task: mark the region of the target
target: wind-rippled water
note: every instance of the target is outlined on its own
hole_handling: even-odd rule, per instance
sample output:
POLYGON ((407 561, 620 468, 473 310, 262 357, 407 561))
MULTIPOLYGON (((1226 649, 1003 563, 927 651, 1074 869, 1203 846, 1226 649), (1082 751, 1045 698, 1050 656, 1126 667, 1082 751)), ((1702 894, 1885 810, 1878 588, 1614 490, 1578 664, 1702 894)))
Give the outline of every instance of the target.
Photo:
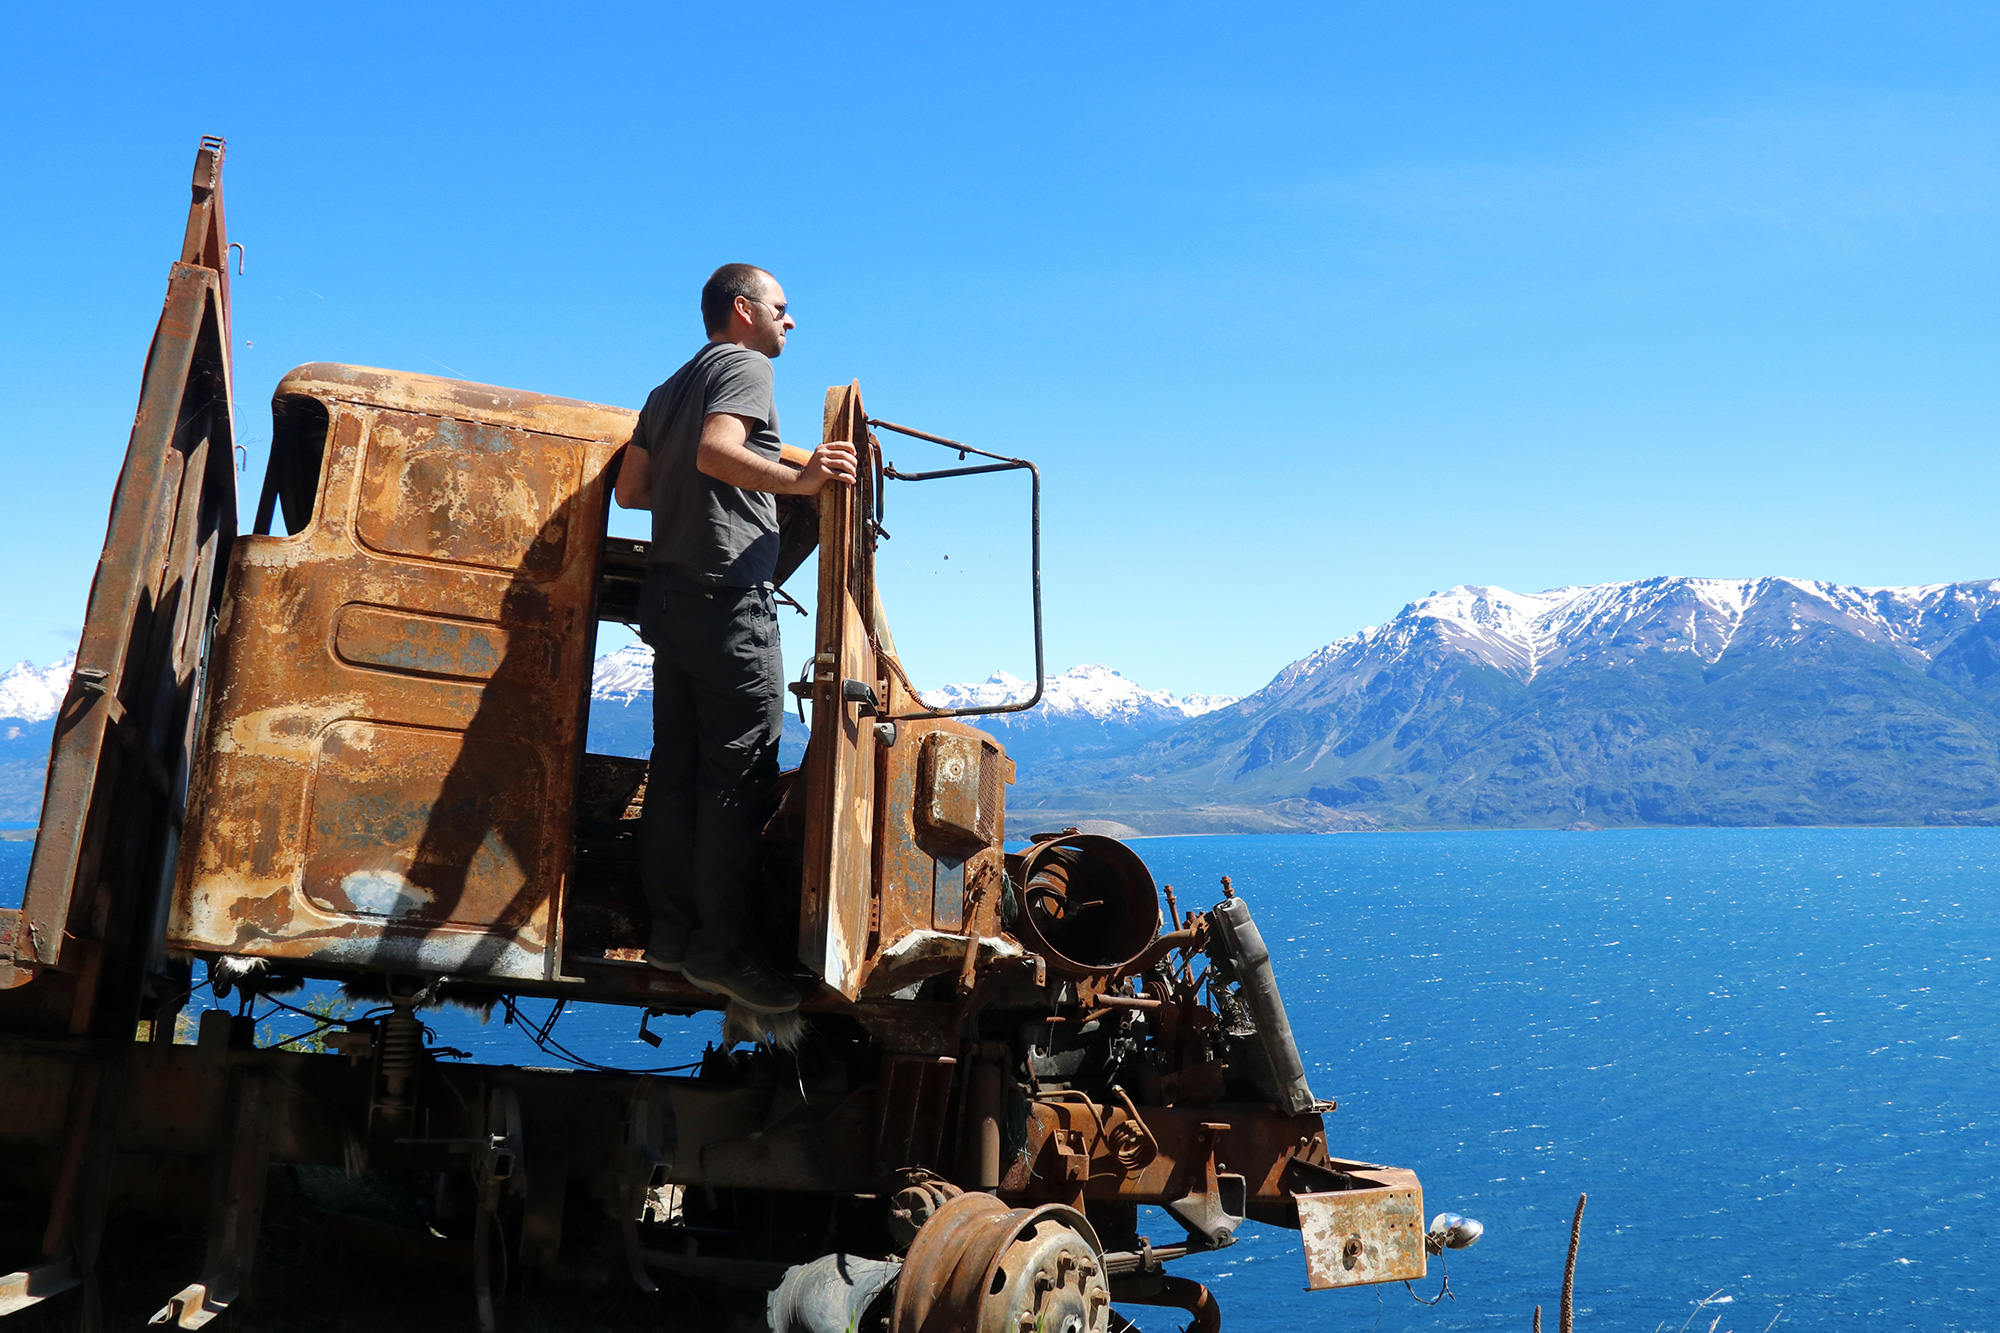
MULTIPOLYGON (((1425 1310, 1399 1286, 1381 1289, 1381 1329, 1525 1328, 1537 1302, 1552 1326, 1576 1194, 1589 1192, 1576 1292, 1580 1328, 1678 1329, 1711 1292, 1731 1298, 1701 1311, 1694 1326, 1758 1331, 1784 1310, 1780 1328, 2000 1328, 1989 1257, 1996 1101, 1995 881, 2000 872, 2000 830, 1650 830, 1588 834, 1518 833, 1160 840, 1138 844, 1161 878, 1204 887, 1230 872, 1286 958, 1280 980, 1318 1092, 1341 1102, 1327 1124, 1335 1152, 1418 1169, 1431 1213, 1448 1209, 1481 1218, 1488 1232, 1476 1248, 1448 1256, 1456 1301, 1425 1310)), ((1302 1294, 1296 1238, 1271 1231, 1201 1264, 1229 1315, 1263 1328, 1372 1325, 1379 1314, 1375 1292, 1302 1294)))
MULTIPOLYGON (((1584 834, 1505 833, 1153 839, 1135 845, 1184 905, 1208 906, 1225 872, 1252 906, 1277 959, 1281 985, 1318 1094, 1341 1103, 1327 1124, 1336 1154, 1415 1168, 1424 1183, 1427 1212, 1460 1211, 1486 1223, 1478 1246, 1448 1256, 1454 1300, 1423 1308, 1401 1286, 1307 1294, 1296 1233, 1250 1226, 1233 1249, 1174 1266, 1214 1287, 1229 1329, 1525 1330, 1537 1302, 1551 1330, 1576 1194, 1589 1192, 1577 1286, 1578 1329, 1766 1329, 1861 1329, 1996 1330, 2000 1313, 1987 1258, 1997 1232, 1987 1199, 2000 1159, 1991 1142, 2000 1100, 1995 966, 2000 830, 1647 830, 1584 834)), ((573 1008, 555 1034, 584 1057, 631 1068, 685 1058, 716 1031, 712 1017, 653 1024, 668 1040, 658 1051, 637 1042, 633 1010, 573 1008)), ((453 1015, 437 1021, 440 1039, 487 1059, 553 1064, 514 1028, 453 1015)), ((1130 1308, 1147 1333, 1181 1327, 1185 1315, 1130 1308)), ((1435 1297, 1442 1277, 1436 1261, 1417 1295, 1435 1297)), ((1173 1240, 1171 1223, 1155 1215, 1153 1240, 1173 1240)))

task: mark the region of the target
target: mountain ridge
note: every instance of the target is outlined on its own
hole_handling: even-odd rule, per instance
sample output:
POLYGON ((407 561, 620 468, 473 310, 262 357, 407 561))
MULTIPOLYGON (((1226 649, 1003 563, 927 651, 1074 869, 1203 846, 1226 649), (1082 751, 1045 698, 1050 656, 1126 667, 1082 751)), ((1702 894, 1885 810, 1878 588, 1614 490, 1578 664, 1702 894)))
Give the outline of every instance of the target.
MULTIPOLYGON (((1047 677, 1043 696, 1034 708, 1016 713, 984 714, 966 720, 993 733, 1021 767, 1065 764, 1091 754, 1114 750, 1167 732, 1192 719, 1238 702, 1234 696, 1184 695, 1144 688, 1103 664, 1081 664, 1047 677)), ((920 692, 927 705, 939 708, 987 707, 1025 700, 1032 692, 1032 685, 1002 670, 976 684, 952 684, 920 692)))
POLYGON ((1389 621, 1335 641, 1281 669, 1263 689, 1146 743, 1023 782, 1021 807, 1057 816, 1117 819, 1153 831, 1610 825, 1620 824, 2000 822, 2000 580, 1867 589, 1787 577, 1732 580, 1665 577, 1523 594, 1468 584, 1409 603, 1389 621))
POLYGON ((24 659, 0 676, 0 719, 31 723, 47 721, 55 716, 68 689, 76 659, 73 650, 47 667, 40 667, 24 659))
MULTIPOLYGON (((1286 664, 1258 691, 1239 699, 1148 690, 1101 663, 1053 674, 1035 710, 977 717, 1020 761, 1012 808, 1035 825, 1101 819, 1156 833, 1405 828, 1591 827, 1661 824, 2000 824, 2000 579, 1879 588, 1800 579, 1665 577, 1519 593, 1491 585, 1463 585, 1410 602, 1395 615, 1286 664)), ((0 819, 32 819, 39 803, 51 731, 74 656, 41 668, 25 661, 0 676, 0 819)), ((593 666, 589 746, 600 752, 644 756, 650 747, 651 650, 636 643, 606 654, 593 666)), ((925 691, 935 706, 988 706, 1025 697, 1028 684, 1002 671, 984 681, 925 691)), ((806 731, 789 713, 781 761, 799 762, 806 731)))
POLYGON ((1689 632, 1685 642, 1662 641, 1652 644, 1665 650, 1689 650, 1711 662, 1727 651, 1751 606, 1771 594, 1788 589, 1820 600, 1874 634, 1922 653, 2000 602, 2000 580, 1907 587, 1858 587, 1780 577, 1731 580, 1669 576, 1655 579, 1558 588, 1537 594, 1521 594, 1488 585, 1465 585, 1409 603, 1387 626, 1373 626, 1334 642, 1279 671, 1273 686, 1326 663, 1346 648, 1366 646, 1400 626, 1429 621, 1452 626, 1469 652, 1528 681, 1579 643, 1603 636, 1603 626, 1622 609, 1621 625, 1645 615, 1688 614, 1689 632))
POLYGON ((44 668, 24 659, 0 676, 0 821, 24 823, 37 820, 45 786, 54 719, 69 688, 76 657, 72 651, 44 668))
MULTIPOLYGON (((1083 664, 1046 678, 1044 696, 1031 711, 982 715, 971 720, 995 733, 1019 763, 1057 762, 1163 732, 1195 716, 1235 702, 1234 696, 1180 695, 1141 687, 1106 665, 1083 664)), ((644 757, 649 751, 653 653, 645 643, 633 643, 599 657, 593 666, 589 744, 595 751, 644 757)), ((922 692, 925 703, 938 708, 980 707, 1019 701, 1032 692, 1032 685, 1000 670, 981 683, 947 685, 922 692)), ((788 712, 780 763, 788 767, 800 761, 809 729, 788 712)))

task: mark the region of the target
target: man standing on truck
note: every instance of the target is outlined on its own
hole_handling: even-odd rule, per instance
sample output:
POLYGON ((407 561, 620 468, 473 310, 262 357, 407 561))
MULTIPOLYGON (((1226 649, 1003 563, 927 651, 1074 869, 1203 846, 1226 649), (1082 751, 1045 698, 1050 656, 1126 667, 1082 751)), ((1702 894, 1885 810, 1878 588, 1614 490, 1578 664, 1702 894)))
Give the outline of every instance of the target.
POLYGON ((751 937, 758 845, 784 717, 782 667, 772 585, 780 546, 776 495, 815 495, 830 482, 854 483, 856 453, 851 442, 822 443, 802 470, 782 462, 771 365, 794 326, 784 292, 769 272, 747 264, 726 264, 713 273, 700 294, 708 344, 648 396, 614 486, 620 506, 652 510, 652 535, 641 603, 641 636, 654 650, 654 744, 642 825, 642 880, 653 922, 645 961, 755 1011, 783 1012, 801 1000, 799 988, 773 970, 751 937))

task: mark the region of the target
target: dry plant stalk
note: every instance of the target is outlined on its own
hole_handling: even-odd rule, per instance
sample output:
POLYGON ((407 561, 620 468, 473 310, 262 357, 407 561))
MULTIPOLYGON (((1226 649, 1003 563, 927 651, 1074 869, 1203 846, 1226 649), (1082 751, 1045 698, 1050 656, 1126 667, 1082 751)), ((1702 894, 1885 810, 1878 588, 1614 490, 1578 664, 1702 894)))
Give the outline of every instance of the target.
MULTIPOLYGON (((1580 1241, 1581 1222, 1588 1194, 1580 1194, 1572 1224, 1569 1248, 1562 1287, 1559 1311, 1559 1333, 1573 1333, 1573 1294, 1575 1270, 1580 1241)), ((1533 1333, 1541 1333, 1541 1305, 1534 1307, 1533 1322, 1533 1333)))
POLYGON ((1562 1288, 1559 1321, 1559 1333, 1573 1333, 1573 1291, 1576 1263, 1579 1249, 1581 1221, 1587 1201, 1587 1194, 1581 1192, 1573 1220, 1568 1254, 1562 1288))

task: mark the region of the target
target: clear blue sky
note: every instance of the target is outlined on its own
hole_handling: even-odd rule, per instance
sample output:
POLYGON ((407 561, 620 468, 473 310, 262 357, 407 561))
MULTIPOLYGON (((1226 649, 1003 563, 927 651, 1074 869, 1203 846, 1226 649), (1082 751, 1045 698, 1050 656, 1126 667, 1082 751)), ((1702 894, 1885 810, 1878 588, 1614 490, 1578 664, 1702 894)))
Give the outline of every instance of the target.
MULTIPOLYGON (((812 442, 824 386, 858 377, 872 411, 1043 463, 1050 664, 1104 661, 1152 687, 1245 693, 1294 658, 1452 583, 1528 589, 1666 574, 1791 575, 1873 585, 1996 576, 1996 254, 2000 240, 2000 6, 1963 4, 1568 4, 1188 6, 9 6, 0 20, 12 296, 1 336, 0 659, 52 659, 78 624, 201 133, 225 135, 228 218, 249 259, 235 290, 241 436, 268 440, 268 391, 291 365, 325 359, 423 370, 634 406, 700 342, 694 294, 715 263, 749 259, 781 276, 801 323, 777 371, 787 436, 812 442)), ((884 580, 904 654, 922 683, 1027 671, 1022 488, 1008 482, 892 492, 884 580)), ((892 445, 903 466, 943 461, 925 445, 892 445)))

